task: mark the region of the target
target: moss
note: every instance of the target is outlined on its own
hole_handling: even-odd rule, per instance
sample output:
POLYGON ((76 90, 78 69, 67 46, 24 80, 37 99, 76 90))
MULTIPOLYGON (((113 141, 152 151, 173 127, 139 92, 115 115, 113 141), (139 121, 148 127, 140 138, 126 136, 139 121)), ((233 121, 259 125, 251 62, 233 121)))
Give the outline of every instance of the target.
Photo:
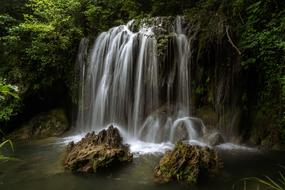
POLYGON ((99 155, 99 157, 95 158, 92 160, 93 164, 92 167, 93 165, 93 171, 96 172, 104 168, 107 168, 112 165, 116 164, 116 163, 118 160, 116 156, 118 155, 113 156, 115 157, 111 157, 108 155, 99 155))
POLYGON ((117 166, 124 163, 128 163, 132 161, 133 155, 130 153, 128 145, 122 144, 122 138, 119 133, 118 129, 111 126, 106 130, 103 130, 97 134, 95 132, 87 134, 82 140, 77 143, 71 143, 67 146, 66 153, 65 158, 64 156, 63 164, 66 169, 70 169, 74 172, 91 173, 99 172, 109 168, 113 169, 113 167, 117 166))
POLYGON ((159 35, 157 38, 157 55, 160 56, 164 56, 166 54, 168 47, 169 41, 171 37, 171 35, 159 35))
POLYGON ((159 166, 156 167, 155 172, 155 176, 164 181, 169 181, 173 180, 178 181, 184 181, 188 183, 193 184, 198 183, 199 179, 203 176, 209 174, 214 174, 220 168, 220 163, 216 152, 205 147, 194 146, 185 144, 181 142, 178 142, 175 147, 173 151, 167 152, 160 161, 159 166))

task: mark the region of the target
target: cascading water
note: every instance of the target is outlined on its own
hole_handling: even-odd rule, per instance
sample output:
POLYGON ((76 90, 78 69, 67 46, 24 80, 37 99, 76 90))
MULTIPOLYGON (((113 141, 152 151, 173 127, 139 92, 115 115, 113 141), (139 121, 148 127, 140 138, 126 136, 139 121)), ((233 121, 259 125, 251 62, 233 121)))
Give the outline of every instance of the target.
POLYGON ((149 20, 143 20, 139 22, 133 20, 126 25, 115 27, 106 32, 101 33, 97 38, 91 51, 81 78, 81 90, 80 105, 77 124, 80 129, 84 131, 99 130, 111 124, 118 126, 126 132, 130 137, 153 143, 173 141, 181 139, 186 140, 196 140, 201 137, 205 129, 202 121, 196 118, 190 117, 191 82, 190 71, 191 50, 190 43, 186 35, 186 23, 182 17, 178 17, 170 22, 163 18, 157 18, 149 20), (161 42, 165 43, 164 51, 163 55, 160 55, 161 42))

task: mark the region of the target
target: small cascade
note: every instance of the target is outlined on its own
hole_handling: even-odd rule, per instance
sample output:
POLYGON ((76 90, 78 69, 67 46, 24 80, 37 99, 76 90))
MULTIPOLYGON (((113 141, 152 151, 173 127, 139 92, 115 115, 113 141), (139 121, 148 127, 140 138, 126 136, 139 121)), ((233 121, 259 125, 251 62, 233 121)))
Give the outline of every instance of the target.
POLYGON ((80 43, 79 48, 79 52, 77 56, 77 64, 78 68, 75 70, 78 70, 79 74, 79 79, 78 77, 79 83, 79 97, 80 97, 79 101, 79 105, 81 105, 78 110, 77 121, 76 126, 83 126, 85 125, 84 120, 86 116, 85 108, 85 97, 86 91, 85 82, 86 66, 85 62, 86 63, 88 55, 88 45, 89 41, 87 38, 83 38, 80 43))
MULTIPOLYGON (((190 117, 191 103, 191 78, 190 74, 191 62, 191 46, 187 36, 188 28, 187 23, 183 17, 171 18, 173 19, 160 17, 151 19, 138 21, 133 20, 126 24, 112 28, 109 31, 101 33, 97 38, 90 52, 86 65, 82 70, 80 97, 80 106, 78 114, 77 128, 85 132, 93 130, 99 130, 106 127, 111 123, 122 128, 127 133, 129 138, 135 138, 145 142, 157 143, 181 140, 199 140, 203 135, 205 127, 202 121, 196 118, 190 117)), ((78 59, 81 60, 80 56, 86 55, 81 52, 78 59)), ((79 50, 85 51, 83 47, 79 50)), ((82 46, 87 42, 82 42, 82 46)))

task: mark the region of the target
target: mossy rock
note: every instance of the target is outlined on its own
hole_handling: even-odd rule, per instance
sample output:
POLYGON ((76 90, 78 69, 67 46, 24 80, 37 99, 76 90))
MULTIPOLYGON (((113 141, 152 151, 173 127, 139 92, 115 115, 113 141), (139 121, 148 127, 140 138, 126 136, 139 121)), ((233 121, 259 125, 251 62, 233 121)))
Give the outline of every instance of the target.
POLYGON ((69 124, 65 111, 62 109, 55 109, 48 112, 42 113, 41 113, 34 117, 20 128, 14 132, 10 135, 10 138, 16 140, 38 139, 59 136, 61 135, 69 129, 69 124))
POLYGON ((181 142, 178 142, 173 150, 166 153, 160 161, 158 166, 155 169, 155 176, 158 180, 162 182, 177 181, 181 181, 186 182, 190 184, 195 184, 203 177, 217 173, 217 172, 221 165, 221 163, 216 152, 208 147, 203 147, 185 144, 181 142))
POLYGON ((221 144, 225 143, 224 136, 223 138, 222 134, 216 131, 211 131, 211 132, 206 134, 204 137, 209 145, 212 146, 217 146, 221 144))
POLYGON ((63 163, 65 169, 70 170, 73 172, 88 173, 95 173, 109 168, 109 169, 132 161, 133 155, 130 153, 129 146, 122 143, 123 140, 119 133, 118 129, 111 126, 107 130, 103 130, 96 135, 95 132, 89 133, 80 141, 76 143, 71 142, 67 147, 63 163))

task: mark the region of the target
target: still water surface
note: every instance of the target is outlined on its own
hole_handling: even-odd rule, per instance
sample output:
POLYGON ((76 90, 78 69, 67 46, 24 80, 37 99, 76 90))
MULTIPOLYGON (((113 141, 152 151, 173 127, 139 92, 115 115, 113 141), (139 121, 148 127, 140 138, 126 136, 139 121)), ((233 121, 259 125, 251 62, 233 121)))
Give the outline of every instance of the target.
MULTIPOLYGON (((219 150, 220 156, 224 162, 224 166, 219 176, 208 179, 195 186, 191 186, 184 184, 173 183, 163 184, 156 183, 153 177, 153 169, 158 162, 161 155, 146 155, 136 156, 133 163, 115 170, 99 174, 85 175, 73 174, 63 169, 61 165, 62 153, 66 145, 59 139, 49 139, 47 140, 15 144, 15 153, 9 153, 21 161, 11 161, 4 163, 0 163, 0 190, 93 190, 178 190, 190 189, 197 190, 230 190, 234 188, 238 190, 244 189, 244 183, 239 180, 247 177, 269 175, 274 177, 282 169, 279 165, 285 165, 285 154, 281 152, 268 152, 266 153, 258 151, 238 150, 219 150)), ((247 184, 247 190, 257 190, 256 184, 247 184)))

